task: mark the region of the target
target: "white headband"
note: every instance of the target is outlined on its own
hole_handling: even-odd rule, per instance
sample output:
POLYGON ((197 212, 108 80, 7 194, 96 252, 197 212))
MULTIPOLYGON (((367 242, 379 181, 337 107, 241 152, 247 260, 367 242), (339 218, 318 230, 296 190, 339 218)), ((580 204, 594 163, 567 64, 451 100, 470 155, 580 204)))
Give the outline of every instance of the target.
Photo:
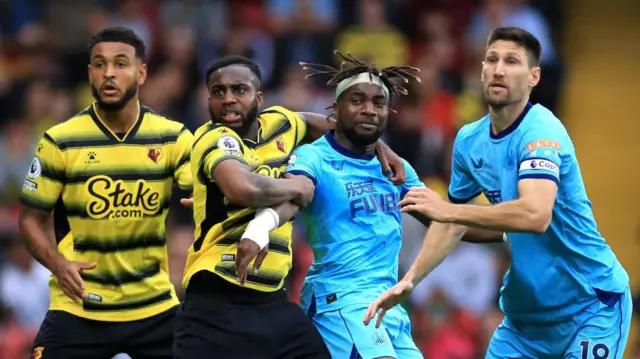
POLYGON ((383 82, 379 76, 371 74, 368 72, 363 72, 361 73, 350 77, 341 81, 337 86, 336 90, 335 99, 337 100, 340 95, 348 88, 352 86, 360 83, 364 83, 373 84, 381 87, 384 93, 386 98, 389 98, 389 91, 387 87, 383 82))

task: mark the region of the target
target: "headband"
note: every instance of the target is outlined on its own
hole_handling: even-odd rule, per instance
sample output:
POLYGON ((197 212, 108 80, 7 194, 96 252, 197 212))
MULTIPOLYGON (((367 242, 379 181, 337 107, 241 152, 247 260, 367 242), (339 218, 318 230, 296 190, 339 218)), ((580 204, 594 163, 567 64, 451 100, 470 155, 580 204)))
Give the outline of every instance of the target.
POLYGON ((389 91, 387 87, 383 82, 379 76, 372 74, 368 72, 363 72, 355 75, 341 81, 337 86, 336 90, 335 99, 337 100, 342 93, 347 89, 352 86, 361 83, 365 83, 374 84, 382 88, 386 98, 389 98, 389 91))

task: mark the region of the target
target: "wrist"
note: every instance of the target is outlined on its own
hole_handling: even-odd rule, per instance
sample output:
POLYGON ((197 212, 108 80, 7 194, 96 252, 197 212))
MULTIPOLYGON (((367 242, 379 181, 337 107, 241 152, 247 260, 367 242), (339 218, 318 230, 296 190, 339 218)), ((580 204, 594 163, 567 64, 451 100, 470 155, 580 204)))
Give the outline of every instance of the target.
POLYGON ((446 202, 446 205, 444 213, 444 223, 457 223, 457 222, 459 218, 459 207, 454 204, 446 202))
POLYGON ((246 238, 256 243, 260 248, 260 250, 264 249, 269 243, 269 232, 279 227, 279 216, 277 212, 270 208, 264 208, 257 211, 253 220, 249 222, 243 234, 242 238, 246 238))

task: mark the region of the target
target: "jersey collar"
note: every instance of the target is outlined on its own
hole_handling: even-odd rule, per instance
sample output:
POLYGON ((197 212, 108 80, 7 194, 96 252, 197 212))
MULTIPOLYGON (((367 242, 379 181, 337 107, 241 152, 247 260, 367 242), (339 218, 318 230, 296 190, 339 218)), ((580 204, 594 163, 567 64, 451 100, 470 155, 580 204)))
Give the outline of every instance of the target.
POLYGON ((489 120, 489 134, 492 139, 500 139, 505 137, 514 132, 518 127, 526 116, 533 105, 529 102, 528 102, 521 114, 518 117, 511 125, 504 130, 497 134, 494 134, 491 128, 491 123, 489 120))
POLYGON ((325 139, 334 150, 339 153, 347 157, 363 160, 371 160, 376 156, 373 154, 362 154, 356 153, 342 146, 336 141, 335 142, 334 136, 335 130, 329 130, 325 135, 325 139))

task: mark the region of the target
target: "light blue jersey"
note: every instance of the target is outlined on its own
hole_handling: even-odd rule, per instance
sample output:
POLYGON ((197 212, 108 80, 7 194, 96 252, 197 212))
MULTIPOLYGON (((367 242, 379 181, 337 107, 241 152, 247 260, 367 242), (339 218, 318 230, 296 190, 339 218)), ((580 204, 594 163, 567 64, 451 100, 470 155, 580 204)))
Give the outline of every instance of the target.
POLYGON ((405 163, 408 178, 404 186, 394 186, 390 179, 384 175, 379 161, 372 155, 358 155, 337 144, 331 132, 311 144, 298 147, 290 159, 285 173, 304 175, 312 179, 316 185, 314 201, 299 213, 305 228, 309 244, 313 251, 314 261, 305 280, 301 299, 302 305, 319 329, 334 358, 349 358, 357 353, 365 359, 386 356, 405 358, 422 358, 411 338, 411 328, 406 312, 401 308, 396 308, 378 330, 373 325, 364 327, 363 320, 367 307, 380 295, 397 283, 398 269, 398 256, 402 242, 401 215, 398 203, 412 186, 425 187, 411 167, 405 163))
MULTIPOLYGON (((630 308, 624 308, 628 303, 629 277, 608 245, 598 231, 571 139, 562 123, 547 109, 540 105, 528 105, 521 116, 508 128, 496 136, 492 133, 489 116, 463 127, 457 135, 454 146, 452 176, 449 191, 450 201, 463 204, 482 192, 494 204, 517 199, 519 179, 536 178, 551 180, 559 184, 550 226, 544 234, 522 233, 507 233, 512 251, 512 266, 505 276, 501 292, 500 305, 507 318, 503 325, 515 327, 524 332, 523 336, 555 343, 547 349, 538 348, 533 357, 562 357, 578 344, 558 339, 565 335, 568 341, 579 337, 580 328, 576 318, 587 320, 601 310, 616 308, 608 317, 621 318, 620 323, 610 322, 608 326, 615 326, 617 332, 600 342, 610 345, 611 359, 617 342, 626 341, 624 326, 629 326, 623 319, 630 315, 630 308), (528 331, 555 333, 546 339, 528 331), (551 330, 548 325, 557 325, 562 333, 551 330)), ((492 357, 519 358, 511 352, 501 352, 492 357)), ((513 337, 504 342, 517 342, 513 337)), ((510 328, 504 332, 518 332, 510 328)))

